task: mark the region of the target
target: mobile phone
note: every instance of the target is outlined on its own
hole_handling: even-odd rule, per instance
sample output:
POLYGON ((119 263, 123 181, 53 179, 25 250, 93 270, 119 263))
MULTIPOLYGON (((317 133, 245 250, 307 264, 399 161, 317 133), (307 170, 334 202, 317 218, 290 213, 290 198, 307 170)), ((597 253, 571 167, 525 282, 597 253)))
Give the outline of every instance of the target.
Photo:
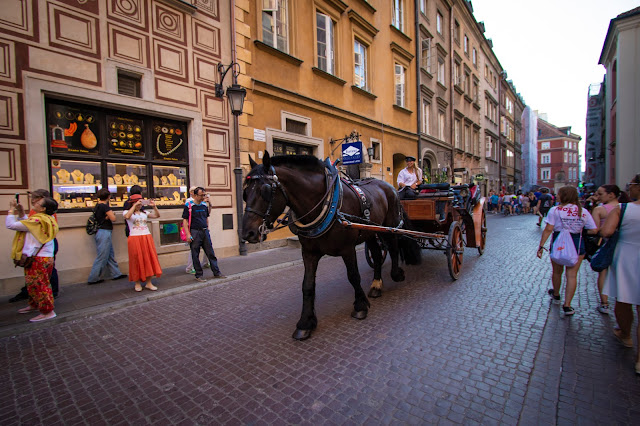
POLYGON ((16 203, 19 203, 19 193, 15 193, 15 197, 16 203))
POLYGON ((142 205, 144 206, 148 206, 149 204, 149 200, 147 199, 142 199, 141 202, 142 200, 142 205))

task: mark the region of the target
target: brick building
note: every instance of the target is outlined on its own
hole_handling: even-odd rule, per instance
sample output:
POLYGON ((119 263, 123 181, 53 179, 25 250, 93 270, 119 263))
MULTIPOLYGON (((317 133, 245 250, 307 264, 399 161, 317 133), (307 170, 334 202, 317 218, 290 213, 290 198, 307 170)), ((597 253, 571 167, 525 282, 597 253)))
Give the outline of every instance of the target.
POLYGON ((544 186, 556 191, 558 188, 566 185, 577 186, 579 181, 579 151, 578 147, 581 137, 571 132, 571 126, 561 127, 557 127, 538 117, 538 139, 537 143, 538 155, 538 178, 537 185, 544 186))

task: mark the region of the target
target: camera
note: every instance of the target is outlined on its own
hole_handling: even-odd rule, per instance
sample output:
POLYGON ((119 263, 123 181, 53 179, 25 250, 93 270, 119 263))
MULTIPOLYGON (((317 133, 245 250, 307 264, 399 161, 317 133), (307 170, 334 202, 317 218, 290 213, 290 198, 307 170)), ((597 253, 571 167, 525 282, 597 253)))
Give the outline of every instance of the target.
POLYGON ((142 206, 148 206, 150 203, 151 202, 147 199, 142 199, 141 202, 142 206))

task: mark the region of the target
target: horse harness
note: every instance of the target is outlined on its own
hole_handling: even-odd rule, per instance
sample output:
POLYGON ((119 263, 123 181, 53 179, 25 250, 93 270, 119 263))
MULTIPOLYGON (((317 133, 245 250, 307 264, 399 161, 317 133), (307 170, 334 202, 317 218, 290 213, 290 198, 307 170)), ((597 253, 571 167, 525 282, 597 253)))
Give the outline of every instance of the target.
POLYGON ((261 187, 260 192, 261 196, 268 204, 266 211, 263 213, 256 210, 248 206, 245 207, 245 211, 251 213, 255 214, 263 218, 263 222, 258 229, 258 231, 261 235, 269 233, 269 230, 273 228, 273 221, 269 221, 268 218, 271 212, 273 205, 273 201, 276 191, 279 189, 282 193, 285 199, 286 204, 288 204, 289 200, 286 192, 280 183, 273 166, 271 166, 270 169, 271 174, 257 175, 249 175, 245 178, 248 180, 257 180, 266 179, 270 181, 270 183, 264 183, 261 187))

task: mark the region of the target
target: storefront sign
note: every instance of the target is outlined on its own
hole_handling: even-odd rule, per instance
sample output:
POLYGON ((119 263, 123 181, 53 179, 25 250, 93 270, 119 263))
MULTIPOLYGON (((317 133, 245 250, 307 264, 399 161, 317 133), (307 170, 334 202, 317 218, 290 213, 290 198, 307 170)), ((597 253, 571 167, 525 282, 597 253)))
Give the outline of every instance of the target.
POLYGON ((345 165, 358 164, 362 163, 362 142, 360 141, 350 143, 343 143, 342 148, 342 163, 345 165))
POLYGON ((152 128, 152 140, 154 159, 168 161, 185 161, 186 132, 184 126, 176 123, 153 121, 152 128))
POLYGON ((93 111, 75 108, 59 105, 51 104, 47 120, 49 141, 50 149, 52 153, 64 153, 99 155, 99 146, 96 134, 97 121, 97 113, 93 111))
POLYGON ((141 120, 112 116, 107 115, 107 119, 109 148, 109 154, 117 154, 131 156, 144 156, 143 124, 141 120))
POLYGON ((257 141, 265 142, 266 140, 266 132, 263 130, 258 129, 254 129, 254 140, 257 141))

